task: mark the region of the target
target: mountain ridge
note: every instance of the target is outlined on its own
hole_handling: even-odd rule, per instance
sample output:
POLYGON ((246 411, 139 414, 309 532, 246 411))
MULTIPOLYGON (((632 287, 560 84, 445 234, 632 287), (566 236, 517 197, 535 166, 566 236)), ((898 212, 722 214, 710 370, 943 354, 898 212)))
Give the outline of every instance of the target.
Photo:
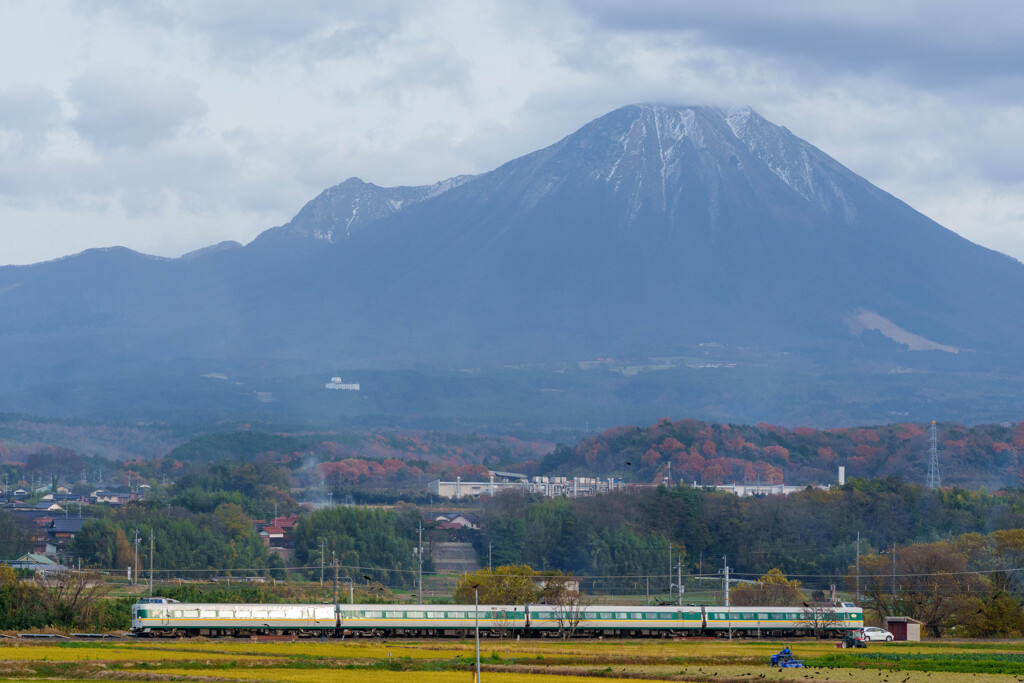
POLYGON ((857 175, 820 150, 747 108, 684 107, 646 104, 622 106, 546 147, 482 173, 415 187, 383 188, 352 177, 312 198, 288 224, 267 230, 243 248, 226 242, 173 260, 155 260, 128 250, 90 251, 58 261, 0 270, 0 351, 13 361, 0 371, 0 391, 59 376, 59 367, 98 376, 178 359, 247 360, 354 368, 489 367, 578 362, 606 357, 637 358, 687 356, 709 341, 734 350, 736 356, 775 364, 780 354, 794 354, 815 368, 862 363, 874 373, 936 360, 923 354, 960 350, 949 371, 1016 368, 1016 341, 1024 332, 1024 264, 963 239, 857 175), (873 334, 889 336, 892 344, 875 344, 873 334))

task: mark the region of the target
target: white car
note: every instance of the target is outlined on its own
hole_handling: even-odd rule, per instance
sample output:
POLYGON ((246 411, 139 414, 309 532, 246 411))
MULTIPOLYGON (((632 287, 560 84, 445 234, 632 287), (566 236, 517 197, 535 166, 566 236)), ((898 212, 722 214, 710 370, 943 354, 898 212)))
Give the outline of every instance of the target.
POLYGON ((894 640, 894 635, 890 632, 882 628, 876 627, 864 627, 859 630, 865 641, 885 641, 889 642, 894 640))

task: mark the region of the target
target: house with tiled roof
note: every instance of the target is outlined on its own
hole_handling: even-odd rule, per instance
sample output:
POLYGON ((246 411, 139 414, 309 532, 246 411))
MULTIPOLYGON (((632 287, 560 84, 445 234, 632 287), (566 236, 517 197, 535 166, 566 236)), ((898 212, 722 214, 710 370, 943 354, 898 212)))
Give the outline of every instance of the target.
POLYGON ((27 553, 7 564, 14 569, 25 569, 40 572, 55 571, 66 570, 65 566, 58 564, 45 555, 36 553, 27 553))
POLYGON ((285 547, 285 530, 272 524, 266 526, 259 532, 261 538, 268 547, 285 547))

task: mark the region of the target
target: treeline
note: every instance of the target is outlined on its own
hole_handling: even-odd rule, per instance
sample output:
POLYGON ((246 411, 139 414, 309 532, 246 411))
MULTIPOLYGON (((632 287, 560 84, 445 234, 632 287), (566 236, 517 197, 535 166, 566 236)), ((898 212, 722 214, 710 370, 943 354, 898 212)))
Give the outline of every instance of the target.
POLYGON ((415 507, 388 509, 335 506, 300 515, 292 532, 296 566, 289 572, 280 555, 267 548, 256 531, 253 519, 240 504, 224 501, 208 512, 194 512, 180 507, 134 504, 111 512, 108 516, 87 521, 69 546, 70 559, 92 569, 123 573, 136 564, 135 538, 138 533, 138 568, 143 578, 148 576, 150 557, 150 533, 153 537, 155 577, 157 581, 173 578, 200 578, 256 575, 284 580, 291 578, 318 579, 323 566, 326 578, 333 579, 333 563, 337 561, 340 577, 392 587, 413 585, 419 565, 414 552, 417 526, 421 518, 415 507))
POLYGON ((147 574, 150 562, 150 536, 155 550, 153 561, 157 579, 261 574, 284 579, 284 563, 277 554, 270 553, 255 529, 252 519, 241 505, 229 502, 220 504, 210 512, 194 512, 181 507, 165 507, 157 505, 132 505, 112 511, 107 517, 88 520, 72 541, 68 551, 73 560, 81 559, 83 566, 120 573, 136 565, 135 535, 139 538, 137 562, 140 573, 147 574))
MULTIPOLYGON (((914 423, 842 429, 820 430, 803 427, 792 429, 761 423, 755 426, 711 424, 695 420, 672 421, 664 419, 646 428, 627 426, 615 428, 570 447, 561 445, 527 469, 533 474, 612 476, 628 481, 658 483, 670 475, 674 481, 707 485, 749 481, 780 483, 834 483, 838 466, 843 465, 849 477, 900 477, 909 481, 925 479, 929 446, 928 426, 914 423)), ((1024 470, 1024 422, 1004 425, 992 424, 969 427, 947 422, 937 425, 938 446, 944 484, 971 488, 1017 486, 1024 470)))
POLYGON ((747 497, 681 486, 574 499, 544 499, 505 493, 483 501, 484 528, 479 543, 483 554, 491 544, 494 564, 523 564, 599 577, 667 574, 669 545, 675 558, 682 556, 684 574, 714 574, 721 568, 723 555, 738 578, 755 578, 776 567, 791 576, 803 577, 809 588, 825 588, 841 579, 856 559, 858 531, 862 556, 896 545, 937 541, 966 533, 981 533, 1024 527, 1024 490, 1015 490, 994 494, 961 490, 933 491, 892 478, 879 480, 854 479, 842 488, 827 490, 810 489, 787 496, 747 497))
POLYGON ((179 472, 168 492, 170 504, 184 507, 195 512, 212 512, 218 505, 227 503, 240 505, 252 516, 266 519, 275 513, 288 514, 297 510, 297 506, 290 492, 293 481, 288 468, 270 461, 249 462, 232 460, 196 464, 179 472))

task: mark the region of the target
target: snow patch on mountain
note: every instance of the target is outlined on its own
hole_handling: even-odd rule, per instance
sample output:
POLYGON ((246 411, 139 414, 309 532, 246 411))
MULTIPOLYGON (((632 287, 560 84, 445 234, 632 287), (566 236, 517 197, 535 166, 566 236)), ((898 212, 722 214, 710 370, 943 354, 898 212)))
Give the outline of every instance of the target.
POLYGON ((764 119, 749 107, 741 107, 723 112, 723 116, 736 137, 779 178, 791 188, 806 199, 847 224, 856 223, 857 215, 849 198, 836 181, 840 168, 830 158, 797 137, 784 127, 777 126, 764 119))
POLYGON ((350 178, 339 184, 326 189, 317 197, 306 204, 290 223, 283 227, 285 232, 309 239, 333 243, 349 239, 355 232, 371 223, 404 210, 412 205, 441 195, 478 177, 474 175, 461 175, 424 186, 404 186, 385 188, 354 178, 350 178))

